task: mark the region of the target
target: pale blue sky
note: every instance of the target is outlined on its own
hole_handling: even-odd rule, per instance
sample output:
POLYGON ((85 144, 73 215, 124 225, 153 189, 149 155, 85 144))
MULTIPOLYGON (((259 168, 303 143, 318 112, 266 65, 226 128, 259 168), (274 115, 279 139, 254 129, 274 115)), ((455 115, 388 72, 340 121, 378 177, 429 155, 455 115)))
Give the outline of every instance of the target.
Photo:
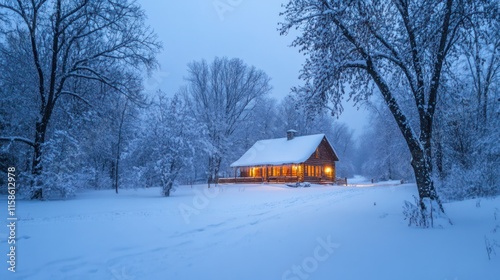
MULTIPOLYGON (((277 30, 282 1, 251 0, 198 0, 170 1, 138 0, 146 11, 148 18, 148 24, 152 26, 164 45, 164 49, 158 58, 162 68, 146 81, 146 90, 153 91, 160 89, 168 93, 173 93, 185 84, 183 78, 186 73, 187 65, 190 61, 205 59, 210 62, 215 56, 223 56, 240 58, 247 63, 265 71, 271 78, 271 83, 273 87, 272 96, 279 100, 290 92, 290 87, 302 84, 298 77, 304 58, 296 48, 289 47, 294 36, 280 36, 277 30)), ((345 104, 345 113, 339 119, 356 130, 356 135, 360 134, 366 122, 366 114, 362 108, 359 112, 349 104, 345 104)))

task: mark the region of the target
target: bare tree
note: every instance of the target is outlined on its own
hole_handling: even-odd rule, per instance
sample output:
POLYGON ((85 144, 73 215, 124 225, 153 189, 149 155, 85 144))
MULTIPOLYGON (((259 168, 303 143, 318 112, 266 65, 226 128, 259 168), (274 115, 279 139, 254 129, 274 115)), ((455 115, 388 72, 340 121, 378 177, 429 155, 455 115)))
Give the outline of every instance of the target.
MULTIPOLYGON (((472 14, 465 19, 468 26, 466 35, 463 39, 463 43, 461 47, 464 54, 467 72, 465 79, 470 80, 477 99, 478 113, 478 125, 483 126, 488 120, 488 116, 489 112, 488 107, 491 97, 490 95, 493 87, 498 83, 500 68, 500 21, 496 20, 492 21, 487 20, 480 14, 472 14)), ((496 14, 496 18, 500 17, 500 11, 498 9, 491 12, 496 14)), ((476 2, 472 5, 482 5, 476 2)), ((476 7, 475 10, 480 10, 480 7, 476 7)))
POLYGON ((231 149, 231 145, 228 141, 242 122, 246 120, 255 104, 257 99, 267 94, 272 89, 269 84, 270 78, 262 71, 252 66, 247 66, 241 59, 230 59, 225 58, 215 58, 210 65, 204 60, 200 62, 193 62, 188 65, 189 71, 186 79, 188 83, 185 94, 189 99, 195 118, 204 125, 207 133, 209 147, 207 147, 208 158, 208 183, 217 183, 220 167, 226 150, 231 149))
MULTIPOLYGON (((438 105, 441 109, 437 112, 434 130, 435 134, 434 140, 436 168, 441 182, 440 192, 444 199, 452 200, 495 195, 499 193, 498 166, 500 162, 499 149, 497 142, 500 103, 498 99, 500 95, 499 85, 500 79, 500 22, 496 20, 491 20, 482 13, 474 13, 465 18, 465 33, 459 42, 461 55, 449 63, 448 69, 461 69, 450 73, 444 85, 447 94, 439 96, 438 105)), ((493 7, 484 12, 497 20, 500 12, 497 2, 496 11, 493 7)), ((482 2, 474 1, 473 5, 482 6, 482 2)), ((475 10, 482 11, 477 6, 475 10)))
POLYGON ((360 146, 359 153, 362 154, 361 159, 362 175, 369 176, 373 179, 389 180, 400 179, 411 179, 414 175, 409 160, 411 157, 408 148, 392 115, 386 106, 380 101, 367 103, 370 122, 369 126, 360 137, 360 146))
POLYGON ((33 147, 33 158, 31 172, 35 178, 42 173, 43 146, 46 140, 47 130, 51 122, 54 110, 61 99, 70 97, 83 102, 90 103, 84 97, 85 88, 69 86, 80 80, 92 81, 106 86, 134 100, 137 90, 128 91, 127 82, 131 77, 139 77, 141 69, 151 69, 156 66, 155 56, 161 46, 153 32, 146 26, 144 13, 135 2, 126 0, 107 0, 103 1, 91 0, 66 1, 58 0, 35 0, 31 1, 9 0, 1 0, 0 5, 0 13, 5 13, 13 25, 7 34, 7 42, 20 42, 30 54, 24 59, 29 62, 25 73, 34 73, 34 78, 26 80, 36 85, 32 98, 38 104, 38 110, 34 127, 34 138, 30 140, 23 137, 2 137, 1 140, 21 141, 33 147), (118 72, 127 74, 122 75, 112 75, 118 72))
POLYGON ((451 0, 443 1, 408 1, 404 0, 388 1, 366 1, 292 0, 285 6, 284 19, 280 29, 282 35, 294 28, 300 29, 302 34, 295 39, 292 45, 300 48, 308 57, 301 75, 306 82, 305 86, 296 90, 307 96, 313 106, 324 106, 326 102, 332 101, 335 111, 342 111, 339 104, 348 84, 352 89, 350 96, 356 101, 362 100, 371 94, 374 88, 379 91, 392 114, 410 150, 420 199, 420 206, 425 214, 427 201, 438 204, 440 210, 444 212, 432 179, 432 158, 431 147, 432 131, 437 98, 439 94, 444 65, 455 50, 455 43, 462 34, 464 19, 471 13, 479 13, 478 7, 488 9, 487 4, 494 5, 494 1, 483 1, 481 5, 472 6, 470 1, 451 0), (413 101, 413 107, 406 109, 400 104, 404 99, 413 101))
POLYGON ((339 177, 350 177, 354 175, 354 159, 355 143, 352 130, 345 124, 337 121, 335 117, 330 114, 327 110, 320 110, 316 112, 307 111, 304 107, 301 99, 294 95, 290 94, 283 99, 278 107, 277 122, 278 132, 277 137, 283 137, 283 132, 289 129, 297 130, 299 135, 304 135, 320 133, 325 134, 330 142, 333 146, 340 160, 336 165, 336 171, 339 177))

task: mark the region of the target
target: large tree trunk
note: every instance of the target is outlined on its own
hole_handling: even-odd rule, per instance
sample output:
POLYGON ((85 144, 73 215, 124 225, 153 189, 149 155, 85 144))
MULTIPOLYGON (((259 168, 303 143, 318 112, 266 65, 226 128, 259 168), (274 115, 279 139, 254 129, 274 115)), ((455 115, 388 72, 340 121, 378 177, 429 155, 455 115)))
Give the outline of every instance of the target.
POLYGON ((59 38, 58 34, 61 21, 61 1, 59 0, 56 3, 55 20, 53 30, 55 35, 52 39, 52 52, 50 74, 50 81, 47 93, 44 82, 45 77, 41 65, 40 54, 36 40, 36 22, 38 10, 33 14, 33 25, 30 30, 31 46, 34 62, 37 69, 39 82, 39 93, 41 98, 40 115, 40 119, 36 123, 36 128, 34 146, 34 155, 32 167, 32 172, 34 184, 32 182, 32 191, 34 195, 31 196, 32 199, 37 198, 42 199, 41 187, 43 183, 40 179, 40 175, 42 174, 42 161, 43 147, 48 126, 55 104, 55 99, 56 75, 58 60, 59 38))
POLYGON ((418 205, 420 209, 421 223, 420 225, 426 227, 434 227, 437 221, 437 226, 444 226, 446 222, 443 223, 443 217, 448 223, 452 224, 450 220, 446 217, 443 206, 438 195, 432 178, 433 172, 433 168, 431 144, 432 126, 422 127, 422 131, 420 136, 419 147, 411 149, 412 159, 411 164, 414 170, 418 193, 419 195, 418 205))
POLYGON ((431 142, 432 136, 433 112, 423 112, 419 115, 420 131, 420 137, 417 136, 409 124, 407 116, 401 110, 389 87, 380 75, 375 69, 371 61, 368 61, 368 71, 372 76, 374 81, 377 85, 403 136, 407 144, 413 159, 411 163, 414 171, 419 195, 420 206, 423 214, 427 211, 424 201, 427 198, 439 205, 439 210, 444 213, 444 210, 437 194, 432 178, 432 155, 431 142))
POLYGON ((163 186, 163 190, 162 192, 163 196, 168 197, 170 196, 170 192, 172 188, 173 184, 173 183, 174 182, 170 181, 163 186))
POLYGON ((413 168, 415 175, 416 182, 419 195, 420 206, 422 210, 426 210, 425 204, 423 202, 424 198, 428 198, 432 201, 436 201, 439 206, 441 212, 444 212, 441 202, 437 194, 432 177, 432 163, 431 158, 424 155, 427 154, 423 151, 412 151, 412 156, 413 158, 411 164, 413 168))
POLYGON ((45 143, 45 139, 47 128, 48 119, 44 118, 41 122, 37 122, 36 125, 35 140, 33 144, 33 158, 31 170, 32 179, 31 184, 31 199, 43 199, 43 195, 41 189, 43 183, 40 177, 42 175, 43 167, 42 163, 43 147, 45 143))
POLYGON ((34 151, 31 172, 33 176, 37 176, 41 174, 42 172, 42 165, 41 161, 42 157, 42 147, 45 142, 46 127, 48 127, 41 122, 37 122, 36 124, 36 128, 34 146, 34 151))

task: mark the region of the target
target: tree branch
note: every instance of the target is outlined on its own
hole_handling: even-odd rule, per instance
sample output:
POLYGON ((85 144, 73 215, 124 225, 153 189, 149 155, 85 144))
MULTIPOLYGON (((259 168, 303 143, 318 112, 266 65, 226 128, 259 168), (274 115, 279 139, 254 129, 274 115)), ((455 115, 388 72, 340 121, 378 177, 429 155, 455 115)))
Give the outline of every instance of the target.
POLYGON ((34 147, 34 142, 26 138, 22 137, 12 136, 14 137, 0 137, 0 141, 7 142, 20 142, 28 145, 32 147, 34 147))
POLYGON ((91 103, 87 100, 79 95, 73 92, 67 91, 61 91, 57 98, 62 95, 69 95, 78 99, 83 102, 90 107, 93 107, 91 103))

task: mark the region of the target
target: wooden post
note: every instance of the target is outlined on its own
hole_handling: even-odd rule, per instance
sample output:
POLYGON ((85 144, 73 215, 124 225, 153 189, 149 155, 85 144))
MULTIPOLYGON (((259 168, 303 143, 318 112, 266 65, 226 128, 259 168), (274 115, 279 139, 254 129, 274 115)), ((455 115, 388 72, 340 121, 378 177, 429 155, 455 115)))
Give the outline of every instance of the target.
POLYGON ((265 182, 267 179, 267 175, 268 177, 267 172, 267 165, 264 165, 264 170, 262 170, 266 172, 263 172, 263 181, 265 182))
POLYGON ((265 182, 267 177, 267 167, 268 166, 264 165, 262 167, 262 182, 265 182))

